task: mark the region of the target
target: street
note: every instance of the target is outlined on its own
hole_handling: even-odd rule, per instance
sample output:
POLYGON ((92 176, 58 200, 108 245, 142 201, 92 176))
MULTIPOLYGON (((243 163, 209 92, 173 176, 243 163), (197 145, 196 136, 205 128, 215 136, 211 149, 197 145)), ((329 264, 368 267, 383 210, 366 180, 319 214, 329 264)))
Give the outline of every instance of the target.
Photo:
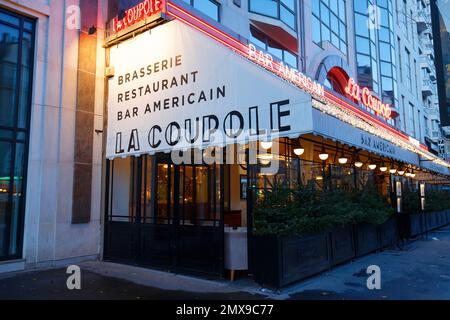
POLYGON ((31 271, 10 275, 0 275, 0 299, 12 299, 111 300, 265 300, 269 299, 284 300, 352 300, 356 299, 383 300, 429 299, 450 300, 450 226, 430 234, 425 238, 410 242, 401 247, 370 255, 279 291, 275 291, 261 288, 249 279, 239 279, 231 284, 226 279, 210 280, 171 274, 163 272, 105 262, 88 262, 81 264, 81 290, 68 290, 66 284, 68 276, 65 268, 61 268, 39 271, 31 271), (381 271, 381 290, 369 290, 366 285, 369 276, 366 271, 370 265, 379 266, 381 271))

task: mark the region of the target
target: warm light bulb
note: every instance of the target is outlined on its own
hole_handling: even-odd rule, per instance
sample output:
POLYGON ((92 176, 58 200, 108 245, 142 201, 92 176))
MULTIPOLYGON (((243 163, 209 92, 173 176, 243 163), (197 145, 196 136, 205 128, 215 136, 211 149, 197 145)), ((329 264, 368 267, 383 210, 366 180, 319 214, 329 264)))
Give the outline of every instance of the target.
POLYGON ((300 156, 304 154, 305 150, 304 148, 296 148, 295 150, 294 148, 294 153, 298 156, 300 156))
POLYGON ((271 154, 263 154, 265 155, 260 155, 258 156, 259 160, 262 165, 266 165, 270 164, 270 163, 272 160, 273 159, 273 155, 271 154))
POLYGON ((370 170, 375 170, 377 166, 376 164, 369 164, 368 166, 370 170))
POLYGON ((261 146, 264 150, 268 150, 272 148, 273 144, 271 141, 265 142, 264 140, 262 143, 261 141, 261 146))
POLYGON ((410 177, 413 178, 417 177, 416 176, 416 174, 415 173, 411 173, 410 177))
POLYGON ((398 172, 399 175, 402 176, 406 173, 405 172, 403 169, 400 169, 398 172))
POLYGON ((346 164, 348 162, 348 158, 344 157, 342 157, 338 159, 339 163, 342 164, 346 164))
POLYGON ((385 172, 389 169, 384 165, 383 164, 380 168, 381 173, 382 172, 385 172))
POLYGON ((363 162, 359 161, 358 161, 356 162, 355 163, 355 167, 360 168, 363 166, 363 162))
POLYGON ((325 153, 321 153, 320 155, 319 153, 319 158, 323 161, 325 161, 329 158, 329 154, 325 153))
POLYGON ((405 175, 407 177, 411 177, 411 173, 410 172, 406 172, 405 175))
POLYGON ((395 174, 397 171, 397 169, 393 168, 391 170, 390 168, 390 173, 393 174, 395 174))

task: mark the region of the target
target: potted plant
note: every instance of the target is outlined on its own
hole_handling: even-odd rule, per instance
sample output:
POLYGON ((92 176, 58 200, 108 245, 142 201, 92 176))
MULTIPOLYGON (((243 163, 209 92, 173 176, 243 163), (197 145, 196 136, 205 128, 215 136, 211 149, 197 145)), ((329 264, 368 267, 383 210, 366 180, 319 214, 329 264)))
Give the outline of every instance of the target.
POLYGON ((426 204, 425 211, 427 212, 426 216, 427 216, 428 229, 431 230, 441 227, 448 223, 447 216, 447 211, 450 207, 450 192, 441 190, 427 192, 426 199, 426 204))
POLYGON ((254 214, 254 227, 252 240, 253 252, 252 257, 254 278, 257 283, 267 286, 278 288, 321 272, 337 264, 349 261, 357 255, 365 254, 380 248, 379 234, 380 230, 385 238, 391 237, 388 243, 393 242, 391 234, 396 235, 396 228, 387 222, 394 211, 386 200, 373 189, 368 188, 366 191, 350 193, 342 191, 319 191, 309 187, 300 187, 295 190, 289 190, 278 186, 272 190, 263 192, 255 205, 254 214), (352 231, 355 224, 356 226, 356 232, 352 231))
POLYGON ((420 212, 420 201, 419 192, 408 189, 410 188, 405 188, 403 195, 403 210, 408 220, 407 222, 409 226, 408 234, 405 236, 408 238, 414 237, 420 235, 426 231, 425 223, 426 223, 425 219, 424 214, 420 212))
POLYGON ((356 252, 357 257, 370 253, 391 244, 396 240, 396 228, 389 219, 394 215, 395 211, 389 203, 386 198, 381 195, 375 187, 371 186, 366 186, 364 190, 354 193, 354 202, 357 203, 358 209, 354 212, 355 228, 356 252))

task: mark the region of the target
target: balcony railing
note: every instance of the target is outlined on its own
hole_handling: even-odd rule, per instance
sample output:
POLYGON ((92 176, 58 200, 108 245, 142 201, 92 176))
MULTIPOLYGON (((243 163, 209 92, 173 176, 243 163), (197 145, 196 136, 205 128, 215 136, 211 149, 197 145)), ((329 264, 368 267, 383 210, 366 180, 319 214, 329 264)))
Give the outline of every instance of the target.
POLYGON ((424 97, 428 97, 429 96, 435 94, 435 87, 434 83, 430 80, 426 79, 422 81, 422 92, 424 97))

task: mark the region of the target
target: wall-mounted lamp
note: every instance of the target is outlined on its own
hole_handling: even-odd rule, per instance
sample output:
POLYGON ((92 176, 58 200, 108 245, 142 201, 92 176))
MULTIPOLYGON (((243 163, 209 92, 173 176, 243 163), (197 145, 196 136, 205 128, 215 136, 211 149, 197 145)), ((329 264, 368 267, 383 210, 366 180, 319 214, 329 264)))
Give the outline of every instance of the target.
POLYGON ((90 35, 94 35, 97 31, 97 28, 95 26, 91 26, 88 31, 89 36, 90 35))

